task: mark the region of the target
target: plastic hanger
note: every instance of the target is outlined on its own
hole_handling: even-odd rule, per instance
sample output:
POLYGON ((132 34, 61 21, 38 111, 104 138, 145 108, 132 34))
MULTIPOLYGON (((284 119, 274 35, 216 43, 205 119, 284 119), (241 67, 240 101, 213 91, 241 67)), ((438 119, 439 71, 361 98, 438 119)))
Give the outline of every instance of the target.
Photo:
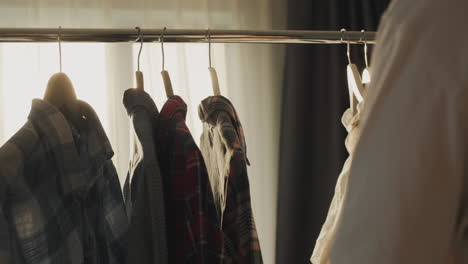
POLYGON ((166 31, 166 27, 164 27, 160 37, 161 46, 162 54, 162 70, 161 75, 163 80, 164 86, 166 93, 166 95, 169 99, 169 97, 174 96, 174 94, 171 81, 169 74, 165 69, 165 64, 164 45, 164 32, 166 31))
MULTIPOLYGON (((357 110, 357 104, 363 100, 364 87, 362 83, 360 75, 356 65, 351 63, 350 52, 350 42, 348 38, 347 45, 347 58, 348 56, 347 74, 348 86, 350 98, 350 108, 354 116, 357 110)), ((343 36, 346 29, 341 29, 342 35, 341 41, 343 41, 343 36)))
POLYGON ((140 90, 144 90, 144 81, 143 74, 140 70, 140 58, 143 46, 143 35, 140 27, 136 27, 137 30, 139 34, 139 38, 137 40, 139 39, 140 41, 141 42, 137 60, 137 71, 135 72, 136 82, 136 89, 140 90))
POLYGON ((60 72, 54 74, 48 81, 43 100, 53 105, 59 109, 69 120, 77 126, 79 126, 79 119, 83 119, 78 108, 76 92, 70 79, 66 74, 62 72, 62 63, 61 40, 61 27, 59 27, 58 35, 57 39, 59 48, 59 58, 60 72))
POLYGON ((361 29, 362 35, 361 39, 365 38, 364 39, 364 48, 365 64, 366 66, 362 73, 362 83, 365 84, 369 84, 371 81, 371 68, 369 67, 368 60, 368 51, 367 40, 365 37, 365 31, 361 29))
POLYGON ((347 69, 348 75, 348 83, 350 84, 354 94, 358 100, 359 102, 363 100, 364 87, 362 84, 361 78, 356 65, 351 62, 350 51, 350 41, 348 38, 347 45, 347 51, 348 65, 347 69))
POLYGON ((208 46, 209 67, 208 69, 209 71, 212 87, 214 95, 217 96, 221 95, 220 91, 219 82, 218 78, 217 73, 214 67, 212 67, 211 52, 211 36, 209 33, 209 29, 207 29, 208 46))

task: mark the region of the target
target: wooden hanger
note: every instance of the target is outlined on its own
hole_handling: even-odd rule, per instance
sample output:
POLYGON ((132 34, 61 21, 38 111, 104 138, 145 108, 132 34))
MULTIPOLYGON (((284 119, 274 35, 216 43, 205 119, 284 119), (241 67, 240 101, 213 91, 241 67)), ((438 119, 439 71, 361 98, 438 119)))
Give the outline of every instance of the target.
POLYGON ((212 67, 211 52, 211 37, 209 33, 209 28, 207 31, 208 44, 209 68, 208 67, 213 93, 216 97, 217 96, 221 95, 220 91, 219 82, 218 78, 217 73, 214 67, 212 67))
POLYGON ((68 119, 78 127, 80 124, 79 120, 83 119, 78 108, 76 92, 70 79, 66 74, 62 72, 62 65, 61 42, 61 27, 59 27, 58 39, 59 49, 59 54, 60 72, 56 73, 52 75, 48 82, 43 99, 44 100, 58 108, 68 119))
POLYGON ((166 27, 164 27, 160 37, 161 46, 162 56, 162 70, 161 74, 165 89, 167 98, 168 98, 175 95, 174 94, 171 81, 169 74, 165 69, 165 63, 164 44, 164 32, 166 31, 166 27))
POLYGON ((144 81, 143 74, 140 70, 140 58, 143 46, 143 35, 140 27, 136 27, 137 30, 139 34, 139 39, 141 43, 137 59, 137 71, 135 72, 136 82, 136 89, 140 90, 144 90, 144 81))

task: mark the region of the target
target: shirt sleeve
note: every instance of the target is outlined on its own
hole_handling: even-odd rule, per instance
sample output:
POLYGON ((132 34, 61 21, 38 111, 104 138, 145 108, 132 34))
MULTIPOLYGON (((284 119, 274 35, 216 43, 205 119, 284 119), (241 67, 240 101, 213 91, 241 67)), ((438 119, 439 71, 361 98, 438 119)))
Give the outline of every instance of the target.
POLYGON ((372 82, 363 115, 363 125, 361 137, 354 153, 344 207, 330 253, 331 264, 394 264, 432 263, 436 264, 455 263, 459 250, 462 232, 466 228, 463 223, 464 207, 466 202, 468 117, 467 49, 468 43, 466 36, 462 36, 455 41, 448 41, 451 36, 459 36, 463 26, 468 24, 466 16, 467 4, 454 5, 455 1, 433 4, 423 4, 410 1, 396 1, 390 14, 386 14, 378 36, 378 44, 374 53, 372 82))
POLYGON ((7 141, 0 149, 0 263, 4 264, 12 263, 14 254, 13 249, 14 249, 10 244, 11 237, 10 239, 11 232, 6 213, 4 210, 10 183, 20 177, 22 171, 23 161, 21 151, 13 144, 7 141))

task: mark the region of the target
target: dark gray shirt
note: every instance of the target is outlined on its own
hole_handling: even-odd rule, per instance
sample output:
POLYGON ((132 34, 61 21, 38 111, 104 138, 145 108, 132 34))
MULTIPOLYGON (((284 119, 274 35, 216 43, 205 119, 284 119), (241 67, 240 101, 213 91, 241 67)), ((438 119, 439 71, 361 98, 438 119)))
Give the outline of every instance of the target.
POLYGON ((131 120, 131 134, 132 148, 129 172, 124 188, 125 195, 128 209, 131 213, 130 218, 129 248, 128 251, 128 263, 154 263, 163 264, 168 263, 168 252, 166 238, 165 208, 164 203, 163 184, 155 148, 153 126, 158 115, 158 111, 154 102, 148 94, 142 90, 130 89, 124 93, 124 104, 131 120))

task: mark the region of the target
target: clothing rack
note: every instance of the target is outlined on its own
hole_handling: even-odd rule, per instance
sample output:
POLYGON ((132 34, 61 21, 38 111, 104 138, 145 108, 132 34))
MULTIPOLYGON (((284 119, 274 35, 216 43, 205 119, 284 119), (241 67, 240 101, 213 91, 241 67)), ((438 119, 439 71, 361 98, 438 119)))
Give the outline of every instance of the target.
MULTIPOLYGON (((142 28, 141 32, 144 42, 160 42, 161 38, 165 42, 190 43, 196 42, 207 43, 210 38, 211 43, 244 43, 267 44, 342 44, 346 43, 355 44, 375 44, 375 32, 359 31, 323 31, 301 30, 269 30, 265 31, 251 30, 240 30, 182 29, 146 29, 142 28)), ((57 42, 58 36, 60 31, 60 40, 63 42, 98 42, 111 43, 134 42, 139 41, 140 32, 135 28, 123 29, 73 28, 28 28, 0 28, 0 42, 57 42)))

